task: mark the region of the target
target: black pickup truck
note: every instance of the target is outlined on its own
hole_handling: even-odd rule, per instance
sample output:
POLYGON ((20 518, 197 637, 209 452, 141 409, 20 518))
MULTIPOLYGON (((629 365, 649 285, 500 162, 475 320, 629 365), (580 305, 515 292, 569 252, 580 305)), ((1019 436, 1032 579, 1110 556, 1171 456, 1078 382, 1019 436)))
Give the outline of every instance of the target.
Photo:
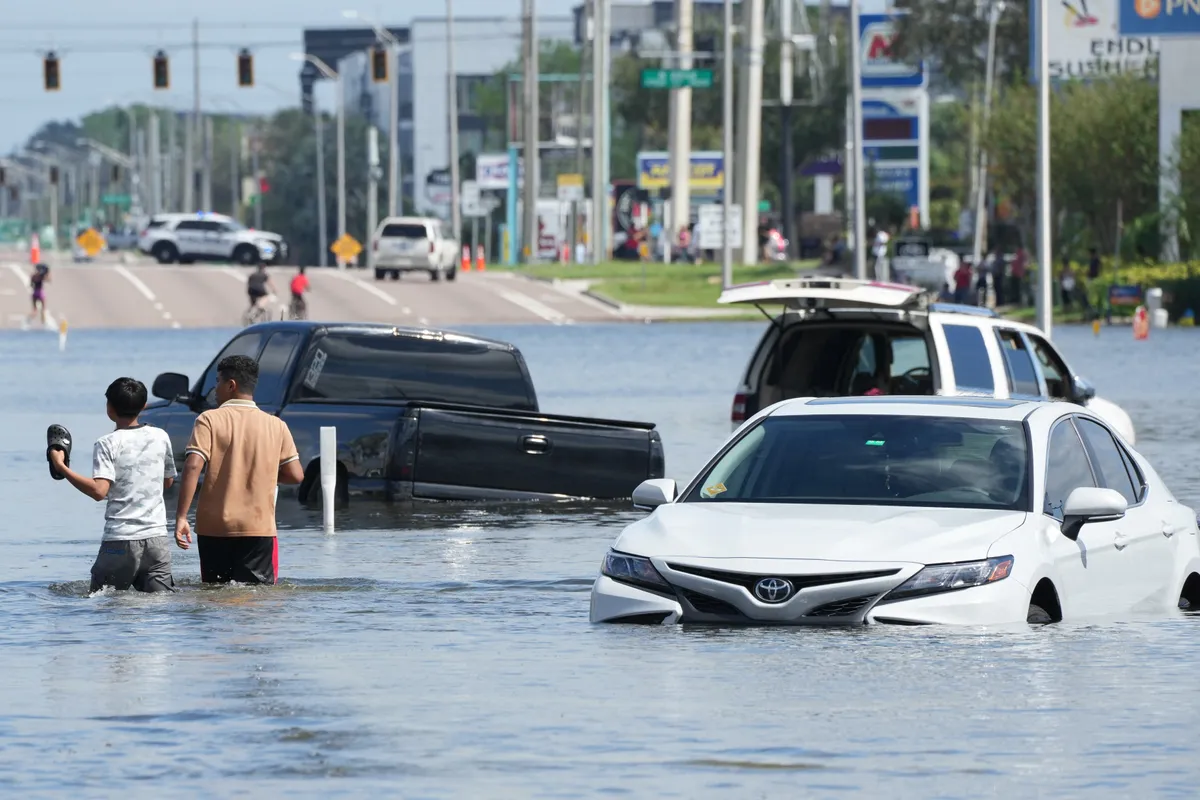
POLYGON ((319 500, 319 428, 336 426, 338 443, 338 502, 345 503, 351 494, 379 494, 386 499, 487 500, 582 498, 607 499, 628 497, 641 480, 663 476, 665 465, 661 439, 653 424, 552 415, 540 411, 529 372, 521 354, 513 345, 461 334, 380 325, 303 322, 271 322, 247 327, 229 342, 194 384, 178 372, 158 375, 151 391, 164 401, 150 404, 141 419, 168 431, 179 466, 197 414, 214 406, 217 362, 229 355, 256 357, 261 369, 254 399, 261 408, 286 420, 298 447, 306 476, 299 488, 299 501, 319 500))

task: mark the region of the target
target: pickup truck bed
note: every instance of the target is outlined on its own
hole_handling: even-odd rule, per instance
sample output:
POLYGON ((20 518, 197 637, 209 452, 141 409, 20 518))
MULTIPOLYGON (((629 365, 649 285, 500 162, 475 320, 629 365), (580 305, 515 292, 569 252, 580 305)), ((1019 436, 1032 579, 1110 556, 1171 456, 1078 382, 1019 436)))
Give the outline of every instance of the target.
POLYGON ((150 406, 142 419, 167 430, 180 463, 196 415, 212 405, 207 393, 215 381, 216 363, 227 355, 251 355, 260 361, 260 381, 254 397, 262 410, 279 415, 292 431, 307 475, 298 492, 302 503, 319 496, 319 430, 326 425, 337 427, 339 496, 343 503, 353 494, 377 494, 392 500, 531 500, 575 497, 598 499, 627 498, 642 480, 665 474, 662 441, 653 424, 548 414, 540 411, 524 361, 512 345, 453 334, 375 326, 280 322, 249 327, 232 340, 193 387, 185 376, 168 373, 155 381, 154 395, 168 401, 150 406))

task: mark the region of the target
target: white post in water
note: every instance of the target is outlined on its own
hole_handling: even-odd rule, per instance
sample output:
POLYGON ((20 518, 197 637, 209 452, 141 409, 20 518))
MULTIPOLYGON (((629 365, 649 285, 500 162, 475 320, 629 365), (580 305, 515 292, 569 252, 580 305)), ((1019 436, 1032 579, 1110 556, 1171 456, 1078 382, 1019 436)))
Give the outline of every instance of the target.
POLYGON ((67 332, 68 328, 67 321, 64 317, 60 322, 59 327, 59 348, 60 352, 65 351, 67 340, 67 332))
POLYGON ((320 476, 322 495, 323 525, 325 533, 334 533, 334 510, 336 486, 337 447, 336 440, 336 427, 320 427, 320 476))

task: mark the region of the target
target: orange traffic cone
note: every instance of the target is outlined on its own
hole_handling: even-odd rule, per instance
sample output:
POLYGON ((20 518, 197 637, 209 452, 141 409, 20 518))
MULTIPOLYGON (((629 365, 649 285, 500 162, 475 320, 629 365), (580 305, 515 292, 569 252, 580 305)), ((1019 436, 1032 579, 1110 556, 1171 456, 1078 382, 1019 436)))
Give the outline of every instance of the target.
POLYGON ((484 246, 481 244, 477 244, 476 270, 480 272, 486 271, 486 259, 484 246))
POLYGON ((464 244, 462 248, 461 271, 464 272, 470 272, 471 270, 470 246, 464 244))
POLYGON ((40 240, 37 233, 33 233, 31 238, 30 253, 31 264, 36 265, 41 262, 40 240))

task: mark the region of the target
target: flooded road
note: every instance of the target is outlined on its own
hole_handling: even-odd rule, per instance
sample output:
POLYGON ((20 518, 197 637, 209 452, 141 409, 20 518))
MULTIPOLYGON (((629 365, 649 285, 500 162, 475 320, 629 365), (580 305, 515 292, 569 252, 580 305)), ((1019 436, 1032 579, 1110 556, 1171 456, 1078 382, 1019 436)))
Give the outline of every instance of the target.
MULTIPOLYGON (((0 789, 4 794, 102 796, 147 792, 195 795, 474 797, 759 797, 790 796, 999 797, 1194 796, 1200 772, 1192 747, 1200 706, 1194 669, 1200 650, 1200 619, 1177 617, 1002 631, 889 628, 850 630, 716 630, 588 625, 588 591, 602 555, 621 527, 638 516, 622 503, 609 508, 529 505, 392 508, 363 502, 338 515, 336 536, 321 534, 318 515, 281 503, 281 585, 270 589, 200 588, 195 551, 173 551, 179 594, 85 596, 87 572, 98 546, 103 508, 48 475, 43 455, 45 426, 63 422, 76 436, 74 463, 86 466, 92 441, 111 427, 103 415, 103 391, 112 378, 127 373, 148 382, 168 368, 196 376, 232 331, 74 332, 64 354, 51 334, 0 333, 0 358, 9 379, 0 384, 0 500, 5 513, 0 580, 0 789)), ((688 478, 728 433, 731 396, 761 324, 698 324, 475 328, 522 347, 546 411, 658 421, 666 447, 668 476, 688 478)), ((1182 501, 1200 505, 1196 468, 1197 332, 1156 330, 1148 342, 1134 342, 1128 330, 1059 329, 1054 336, 1075 368, 1131 413, 1144 451, 1182 501)))

